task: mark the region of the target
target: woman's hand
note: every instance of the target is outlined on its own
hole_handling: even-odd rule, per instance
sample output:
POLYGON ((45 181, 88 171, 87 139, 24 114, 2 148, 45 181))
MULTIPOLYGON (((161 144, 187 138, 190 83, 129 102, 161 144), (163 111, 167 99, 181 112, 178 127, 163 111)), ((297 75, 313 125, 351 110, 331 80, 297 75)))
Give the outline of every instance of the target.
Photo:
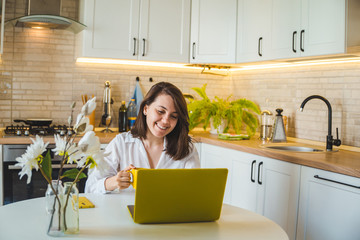
POLYGON ((131 179, 129 170, 137 168, 131 164, 123 170, 119 171, 115 176, 108 178, 105 181, 105 189, 109 191, 115 190, 117 188, 121 189, 125 189, 129 187, 131 183, 130 181, 131 179))

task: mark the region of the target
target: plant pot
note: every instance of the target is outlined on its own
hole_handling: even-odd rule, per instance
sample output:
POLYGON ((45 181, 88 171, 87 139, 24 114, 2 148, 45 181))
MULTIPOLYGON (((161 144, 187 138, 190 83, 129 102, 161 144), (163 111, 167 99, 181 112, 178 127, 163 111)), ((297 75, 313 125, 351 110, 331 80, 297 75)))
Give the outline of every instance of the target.
POLYGON ((210 118, 210 126, 211 128, 210 133, 212 134, 216 134, 223 133, 227 124, 227 120, 223 119, 221 120, 221 124, 216 128, 214 128, 213 123, 213 118, 210 118))

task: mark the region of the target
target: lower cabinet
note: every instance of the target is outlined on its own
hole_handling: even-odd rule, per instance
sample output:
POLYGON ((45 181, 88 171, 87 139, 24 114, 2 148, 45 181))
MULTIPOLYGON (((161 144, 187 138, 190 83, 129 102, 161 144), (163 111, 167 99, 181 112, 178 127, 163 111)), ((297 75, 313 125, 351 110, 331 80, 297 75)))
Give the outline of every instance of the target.
POLYGON ((300 166, 298 165, 230 149, 202 143, 201 150, 201 159, 202 167, 209 168, 229 168, 229 174, 225 193, 224 202, 229 204, 253 211, 265 216, 280 225, 287 233, 290 239, 295 239, 300 180, 300 166))
POLYGON ((301 172, 301 182, 299 208, 297 235, 297 240, 317 240, 321 239, 332 240, 351 240, 360 239, 360 179, 352 177, 303 166, 301 172))

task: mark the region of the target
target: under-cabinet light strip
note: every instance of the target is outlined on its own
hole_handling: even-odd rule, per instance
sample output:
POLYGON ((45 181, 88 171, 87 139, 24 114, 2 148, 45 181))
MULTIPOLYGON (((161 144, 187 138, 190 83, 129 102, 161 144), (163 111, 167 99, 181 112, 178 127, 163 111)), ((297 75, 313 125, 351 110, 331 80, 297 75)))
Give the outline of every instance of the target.
POLYGON ((231 71, 241 71, 250 70, 279 68, 296 67, 302 66, 321 65, 331 64, 352 63, 356 63, 360 62, 360 58, 339 58, 341 59, 336 59, 328 60, 324 59, 324 60, 304 61, 295 62, 289 63, 266 64, 260 65, 246 65, 239 67, 241 68, 235 68, 229 70, 231 71))
MULTIPOLYGON (((92 63, 109 64, 113 64, 130 65, 147 66, 164 67, 181 68, 191 68, 187 66, 185 64, 177 63, 157 62, 138 61, 136 60, 123 60, 113 59, 95 58, 77 58, 76 62, 79 63, 92 63)), ((194 68, 196 69, 203 69, 198 67, 198 68, 194 68)))
MULTIPOLYGON (((264 69, 283 68, 304 66, 319 65, 331 64, 352 63, 360 63, 360 57, 357 58, 342 58, 327 60, 329 59, 320 60, 306 61, 302 61, 287 63, 288 62, 278 63, 273 63, 257 65, 243 65, 241 66, 223 69, 211 69, 211 71, 228 72, 228 71, 233 72, 237 71, 256 70, 264 69)), ((188 66, 188 64, 175 63, 159 62, 152 62, 132 60, 104 59, 106 58, 77 58, 76 63, 88 63, 111 64, 136 65, 141 66, 167 67, 174 68, 197 69, 203 70, 205 68, 196 66, 196 67, 192 66, 188 66)))

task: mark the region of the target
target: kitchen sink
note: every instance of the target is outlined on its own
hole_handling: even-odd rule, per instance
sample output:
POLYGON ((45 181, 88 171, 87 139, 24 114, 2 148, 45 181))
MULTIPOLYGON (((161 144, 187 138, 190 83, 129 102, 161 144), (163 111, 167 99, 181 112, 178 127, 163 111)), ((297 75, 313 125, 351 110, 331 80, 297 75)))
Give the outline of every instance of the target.
POLYGON ((284 151, 291 152, 324 152, 324 150, 319 148, 315 148, 306 146, 293 145, 281 144, 263 144, 262 147, 267 149, 274 150, 284 151))
POLYGON ((264 147, 268 149, 279 150, 285 151, 300 152, 322 152, 325 150, 315 148, 299 146, 266 146, 264 147))

